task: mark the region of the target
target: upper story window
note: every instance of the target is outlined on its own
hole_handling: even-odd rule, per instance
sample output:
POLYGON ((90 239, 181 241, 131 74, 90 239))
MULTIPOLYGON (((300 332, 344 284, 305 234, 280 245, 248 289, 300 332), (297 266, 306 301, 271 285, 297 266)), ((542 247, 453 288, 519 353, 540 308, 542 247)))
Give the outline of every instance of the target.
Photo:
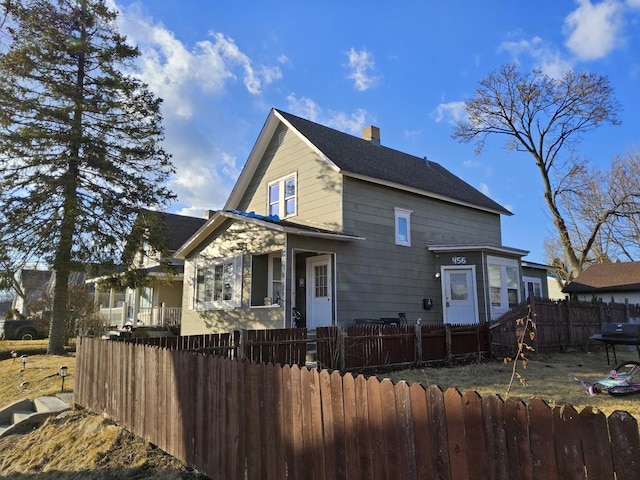
POLYGON ((401 208, 394 208, 395 216, 395 244, 403 246, 411 246, 411 227, 410 220, 412 212, 413 211, 401 208))
POLYGON ((283 218, 295 215, 297 210, 297 179, 295 173, 268 184, 268 209, 269 215, 276 215, 283 218))

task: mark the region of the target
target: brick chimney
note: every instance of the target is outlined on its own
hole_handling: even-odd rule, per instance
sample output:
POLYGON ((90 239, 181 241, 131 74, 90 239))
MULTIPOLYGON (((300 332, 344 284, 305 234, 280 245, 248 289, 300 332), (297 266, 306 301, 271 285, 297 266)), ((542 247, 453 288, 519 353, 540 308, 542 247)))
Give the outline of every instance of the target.
POLYGON ((380 145, 380 129, 377 127, 372 125, 364 128, 362 132, 362 138, 371 142, 376 145, 380 145))
POLYGON ((209 219, 215 215, 216 211, 217 210, 205 210, 205 211, 204 215, 205 219, 209 219))

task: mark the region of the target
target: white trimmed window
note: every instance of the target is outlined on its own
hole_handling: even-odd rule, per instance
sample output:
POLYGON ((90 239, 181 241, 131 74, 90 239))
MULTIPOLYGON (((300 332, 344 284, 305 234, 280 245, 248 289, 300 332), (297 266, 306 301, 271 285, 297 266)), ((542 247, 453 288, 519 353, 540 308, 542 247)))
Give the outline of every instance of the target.
POLYGON ((405 209, 394 207, 395 219, 395 244, 403 246, 411 246, 411 225, 410 221, 412 210, 405 209))
POLYGON ((535 277, 522 277, 525 285, 525 290, 527 297, 531 297, 540 298, 543 296, 542 285, 542 279, 535 277))
POLYGON ((224 259, 218 259, 201 263, 196 267, 194 308, 200 310, 217 309, 239 307, 241 302, 241 290, 242 256, 238 255, 233 257, 224 259))
POLYGON ((268 209, 269 215, 276 215, 283 219, 297 214, 297 177, 295 173, 268 184, 268 209))
POLYGON ((518 260, 512 259, 488 256, 487 259, 489 278, 490 300, 491 308, 491 318, 494 319, 505 313, 511 308, 516 306, 520 300, 520 285, 518 260))

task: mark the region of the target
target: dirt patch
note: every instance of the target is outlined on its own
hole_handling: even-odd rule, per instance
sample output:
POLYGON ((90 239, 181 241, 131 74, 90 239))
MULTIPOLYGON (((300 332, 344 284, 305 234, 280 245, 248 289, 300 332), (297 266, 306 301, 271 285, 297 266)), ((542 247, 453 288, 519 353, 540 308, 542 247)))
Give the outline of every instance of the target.
POLYGON ((118 479, 203 480, 207 477, 189 468, 176 459, 107 419, 83 410, 75 410, 47 420, 41 427, 0 439, 0 473, 3 479, 24 479, 36 477, 40 480, 65 480, 78 479, 89 480, 118 479))

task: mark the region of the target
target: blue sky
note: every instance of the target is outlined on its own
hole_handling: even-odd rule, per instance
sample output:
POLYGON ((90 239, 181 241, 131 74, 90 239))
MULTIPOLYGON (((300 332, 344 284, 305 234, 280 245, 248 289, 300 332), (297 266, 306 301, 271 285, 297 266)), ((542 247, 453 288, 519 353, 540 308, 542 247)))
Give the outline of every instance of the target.
POLYGON ((543 242, 554 231, 542 197, 542 183, 530 155, 506 150, 500 137, 491 138, 481 156, 475 155, 473 145, 456 143, 451 137, 452 123, 462 115, 462 106, 485 76, 503 64, 516 61, 526 71, 537 67, 554 76, 569 68, 608 75, 623 108, 620 127, 603 127, 584 139, 577 152, 605 169, 613 157, 637 146, 640 106, 640 0, 456 1, 336 1, 310 2, 287 0, 272 1, 168 0, 108 0, 120 10, 119 30, 142 49, 137 72, 163 100, 167 150, 171 153, 178 173, 170 185, 179 197, 170 211, 202 217, 204 210, 222 208, 272 106, 358 136, 364 126, 379 126, 383 145, 437 162, 515 213, 502 219, 503 245, 529 250, 528 261, 545 262, 543 242))

